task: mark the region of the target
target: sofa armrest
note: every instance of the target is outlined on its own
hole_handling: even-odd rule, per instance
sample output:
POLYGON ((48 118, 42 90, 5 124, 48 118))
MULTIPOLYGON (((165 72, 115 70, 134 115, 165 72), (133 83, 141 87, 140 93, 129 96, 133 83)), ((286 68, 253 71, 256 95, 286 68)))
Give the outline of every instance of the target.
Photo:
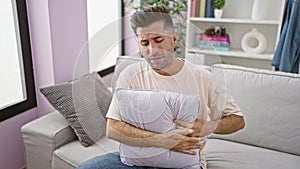
POLYGON ((76 137, 75 134, 63 116, 56 111, 53 112, 32 121, 26 124, 21 128, 23 140, 24 141, 25 149, 26 163, 27 169, 51 169, 52 159, 52 154, 55 149, 77 138, 76 137))

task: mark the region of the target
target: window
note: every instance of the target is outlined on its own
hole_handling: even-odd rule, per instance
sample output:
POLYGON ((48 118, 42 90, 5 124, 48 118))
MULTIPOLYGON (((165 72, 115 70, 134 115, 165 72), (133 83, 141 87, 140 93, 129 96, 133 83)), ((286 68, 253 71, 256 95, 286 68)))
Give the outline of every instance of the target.
POLYGON ((26 4, 26 0, 0 0, 0 49, 1 53, 0 62, 0 96, 0 122, 36 106, 34 79, 32 67, 32 61, 28 23, 26 4))
POLYGON ((88 0, 87 3, 88 32, 89 42, 89 62, 90 72, 96 71, 100 71, 111 70, 110 68, 114 66, 116 61, 116 58, 121 55, 122 51, 122 39, 121 35, 123 2, 122 0, 106 1, 104 6, 103 1, 95 0, 88 0), (98 47, 101 46, 101 48, 98 47))

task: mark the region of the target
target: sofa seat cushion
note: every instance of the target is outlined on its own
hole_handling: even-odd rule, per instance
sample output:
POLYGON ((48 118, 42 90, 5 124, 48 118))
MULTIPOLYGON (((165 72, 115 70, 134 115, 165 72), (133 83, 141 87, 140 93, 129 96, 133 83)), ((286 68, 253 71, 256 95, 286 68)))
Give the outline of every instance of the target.
POLYGON ((62 146, 54 151, 53 155, 52 164, 52 168, 55 169, 72 169, 80 163, 89 159, 93 157, 106 154, 111 152, 115 152, 118 151, 119 145, 119 143, 113 140, 108 139, 105 137, 103 137, 91 146, 87 147, 83 147, 78 140, 76 140, 62 146))
POLYGON ((212 139, 212 138, 208 140, 204 150, 204 154, 207 161, 207 165, 208 169, 269 169, 280 168, 289 169, 294 169, 300 167, 300 156, 284 153, 268 149, 253 146, 219 139, 212 139))

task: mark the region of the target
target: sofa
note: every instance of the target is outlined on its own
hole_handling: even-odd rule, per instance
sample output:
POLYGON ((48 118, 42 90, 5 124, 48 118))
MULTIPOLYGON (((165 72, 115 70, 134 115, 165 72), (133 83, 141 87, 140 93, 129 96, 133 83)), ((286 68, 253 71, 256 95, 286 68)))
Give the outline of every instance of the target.
MULTIPOLYGON (((300 164, 300 93, 300 75, 244 67, 224 64, 217 64, 206 68, 214 74, 228 89, 243 111, 246 121, 246 125, 244 129, 233 134, 227 135, 220 135, 214 134, 209 136, 205 147, 202 151, 207 161, 207 169, 272 169, 277 168, 294 169, 299 168, 300 164)), ((66 119, 57 110, 47 114, 26 124, 21 127, 24 144, 27 169, 73 169, 80 163, 95 156, 117 151, 119 147, 119 143, 103 136, 93 145, 86 147, 82 146, 73 130, 66 119)), ((144 59, 125 56, 121 56, 117 60, 112 82, 113 88, 120 72, 128 65, 144 59)))

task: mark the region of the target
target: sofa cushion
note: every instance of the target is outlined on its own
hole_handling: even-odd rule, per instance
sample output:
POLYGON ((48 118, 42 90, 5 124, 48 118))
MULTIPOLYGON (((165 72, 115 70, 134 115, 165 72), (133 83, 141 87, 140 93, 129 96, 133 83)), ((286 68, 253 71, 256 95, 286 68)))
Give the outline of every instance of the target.
POLYGON ((41 93, 45 96, 52 106, 62 114, 67 120, 77 136, 82 145, 86 147, 92 145, 95 141, 99 140, 102 135, 105 134, 106 122, 105 116, 112 98, 112 94, 103 83, 100 76, 95 72, 94 73, 88 74, 82 77, 66 83, 51 86, 40 89, 41 93))
POLYGON ((213 74, 220 78, 225 84, 225 85, 230 91, 233 97, 241 107, 246 120, 246 127, 241 131, 231 135, 213 135, 216 137, 239 142, 263 147, 289 153, 293 154, 300 155, 300 125, 299 121, 300 117, 300 93, 300 75, 280 72, 276 72, 268 70, 264 70, 228 65, 222 65, 213 65, 212 70, 213 74))
MULTIPOLYGON (((200 109, 200 97, 197 95, 188 95, 176 92, 172 92, 156 90, 134 90, 118 88, 116 94, 120 107, 120 112, 122 120, 136 127, 159 133, 164 133, 177 128, 174 119, 179 119, 192 123, 196 118, 200 109)), ((147 166, 151 166, 167 168, 182 168, 186 167, 199 166, 199 151, 195 149, 196 155, 189 155, 168 150, 164 148, 144 147, 137 147, 120 144, 120 153, 122 162, 128 165, 147 166)))
POLYGON ((140 62, 145 60, 145 59, 140 57, 126 56, 119 56, 117 59, 114 72, 112 83, 112 89, 113 93, 115 90, 115 86, 118 78, 121 72, 129 65, 130 65, 134 63, 140 62))
POLYGON ((83 147, 78 140, 76 140, 64 145, 57 149, 53 152, 52 167, 54 169, 71 169, 75 168, 79 164, 91 158, 109 153, 115 152, 118 151, 119 143, 113 140, 107 139, 106 137, 102 137, 101 139, 96 142, 96 144, 94 144, 88 147, 83 147))
POLYGON ((207 168, 210 169, 272 169, 279 168, 290 169, 294 169, 299 168, 300 164, 300 156, 284 153, 268 149, 238 143, 224 140, 216 139, 209 139, 206 144, 204 150, 204 154, 207 161, 207 168))

